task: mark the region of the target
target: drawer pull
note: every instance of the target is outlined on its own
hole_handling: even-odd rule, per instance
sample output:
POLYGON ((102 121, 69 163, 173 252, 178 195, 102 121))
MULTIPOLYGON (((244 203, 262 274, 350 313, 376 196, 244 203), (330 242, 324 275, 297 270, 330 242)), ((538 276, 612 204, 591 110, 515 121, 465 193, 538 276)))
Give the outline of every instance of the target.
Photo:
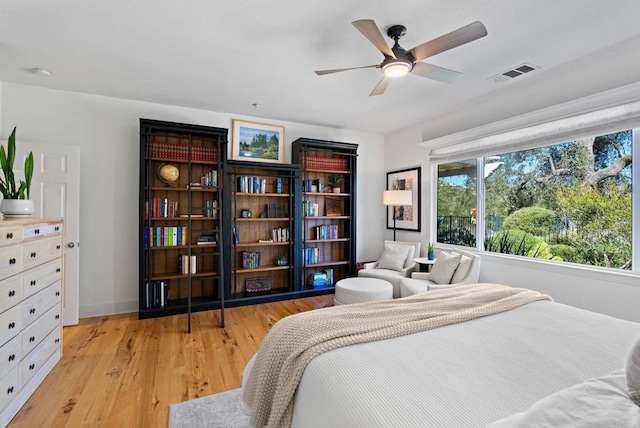
POLYGON ((60 296, 60 291, 56 291, 55 295, 58 296, 60 296))
POLYGON ((56 271, 56 273, 60 273, 61 272, 61 268, 57 268, 56 271))
POLYGON ((12 386, 7 389, 7 394, 9 394, 13 393, 14 389, 14 387, 12 386))
POLYGON ((33 370, 35 368, 35 364, 33 363, 29 365, 29 370, 33 370))
POLYGON ((29 342, 34 342, 35 340, 35 336, 31 336, 29 339, 29 342))
POLYGON ((30 283, 31 286, 35 286, 36 284, 36 280, 32 280, 30 283))
POLYGON ((16 356, 14 355, 16 354, 11 354, 8 358, 8 360, 9 362, 14 361, 16 356))
POLYGON ((60 244, 59 246, 58 244, 56 247, 57 250, 60 250, 61 248, 60 244))
POLYGON ((11 329, 15 328, 15 322, 10 322, 8 326, 9 329, 11 329))
POLYGON ((39 229, 35 229, 35 234, 39 234, 40 232, 40 230, 39 229))
POLYGON ((31 258, 35 258, 37 255, 37 253, 36 252, 32 252, 30 255, 31 258))
POLYGON ((14 233, 10 232, 6 234, 6 238, 8 239, 12 239, 13 238, 13 234, 14 233))
POLYGON ((56 320, 59 320, 60 319, 60 315, 58 314, 56 314, 55 317, 56 320))
POLYGON ((55 341, 56 344, 60 342, 60 338, 56 338, 55 341))
POLYGON ((31 314, 35 314, 36 310, 35 308, 31 308, 29 312, 31 314))
POLYGON ((10 290, 8 294, 9 294, 9 297, 14 297, 16 293, 15 294, 15 290, 10 290))
POLYGON ((15 258, 11 258, 9 261, 10 266, 11 265, 16 263, 16 259, 15 258))
POLYGON ((58 226, 57 225, 54 229, 56 232, 60 230, 60 227, 58 226))

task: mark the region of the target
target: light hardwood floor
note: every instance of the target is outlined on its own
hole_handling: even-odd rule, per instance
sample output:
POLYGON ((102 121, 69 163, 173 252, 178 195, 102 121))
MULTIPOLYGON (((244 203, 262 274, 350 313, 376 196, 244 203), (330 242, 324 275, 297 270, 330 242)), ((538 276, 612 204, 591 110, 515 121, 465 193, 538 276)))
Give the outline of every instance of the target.
POLYGON ((193 313, 191 334, 186 334, 186 315, 180 315, 139 321, 136 313, 81 319, 79 325, 64 328, 64 346, 62 359, 12 421, 8 427, 166 427, 168 423, 169 405, 231 389, 241 386, 243 369, 272 325, 280 319, 291 314, 326 306, 332 303, 332 295, 226 309, 225 314, 226 328, 219 329, 219 311, 193 313))

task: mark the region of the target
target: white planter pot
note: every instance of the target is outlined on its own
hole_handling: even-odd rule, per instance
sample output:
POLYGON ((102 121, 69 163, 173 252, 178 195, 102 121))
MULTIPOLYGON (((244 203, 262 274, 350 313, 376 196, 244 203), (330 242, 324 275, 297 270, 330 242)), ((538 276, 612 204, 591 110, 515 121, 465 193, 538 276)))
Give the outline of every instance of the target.
POLYGON ((34 203, 32 200, 18 199, 3 199, 0 205, 0 212, 6 217, 12 218, 13 217, 29 217, 35 212, 34 203))
POLYGON ((341 193, 341 191, 340 187, 337 187, 333 188, 333 193, 341 193))

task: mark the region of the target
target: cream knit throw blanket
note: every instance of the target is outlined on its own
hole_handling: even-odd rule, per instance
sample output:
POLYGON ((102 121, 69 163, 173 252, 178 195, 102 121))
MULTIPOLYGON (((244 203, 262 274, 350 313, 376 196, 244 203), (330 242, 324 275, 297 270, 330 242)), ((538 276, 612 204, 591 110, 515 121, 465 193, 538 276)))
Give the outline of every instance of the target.
POLYGON ((528 303, 540 300, 553 300, 548 296, 531 290, 514 288, 495 284, 475 284, 455 287, 450 289, 431 291, 404 298, 351 305, 343 305, 306 312, 286 317, 275 324, 262 342, 244 390, 244 400, 252 408, 255 426, 278 428, 291 426, 294 395, 304 370, 311 359, 319 354, 344 346, 402 336, 509 310, 528 303))

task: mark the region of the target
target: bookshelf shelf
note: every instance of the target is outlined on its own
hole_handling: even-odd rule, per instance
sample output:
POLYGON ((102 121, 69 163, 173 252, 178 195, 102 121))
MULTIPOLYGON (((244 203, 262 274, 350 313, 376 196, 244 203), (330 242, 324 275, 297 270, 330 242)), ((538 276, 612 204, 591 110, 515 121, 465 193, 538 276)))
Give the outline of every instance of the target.
MULTIPOLYGON (((223 245, 219 245, 224 229, 223 218, 217 214, 224 209, 224 169, 227 153, 227 129, 152 120, 140 118, 140 217, 139 318, 145 318, 188 313, 187 330, 191 330, 191 311, 224 307, 224 287, 225 269, 223 245), (210 240, 208 244, 197 244, 200 237, 210 240)), ((224 326, 224 313, 220 320, 224 326)))
POLYGON ((355 275, 356 221, 356 209, 357 145, 353 144, 305 138, 300 138, 292 143, 292 155, 293 163, 299 164, 301 168, 302 183, 301 204, 303 208, 302 231, 303 265, 300 271, 299 280, 307 290, 333 289, 333 285, 340 279, 355 275), (333 175, 340 175, 342 179, 339 193, 323 191, 333 175))

